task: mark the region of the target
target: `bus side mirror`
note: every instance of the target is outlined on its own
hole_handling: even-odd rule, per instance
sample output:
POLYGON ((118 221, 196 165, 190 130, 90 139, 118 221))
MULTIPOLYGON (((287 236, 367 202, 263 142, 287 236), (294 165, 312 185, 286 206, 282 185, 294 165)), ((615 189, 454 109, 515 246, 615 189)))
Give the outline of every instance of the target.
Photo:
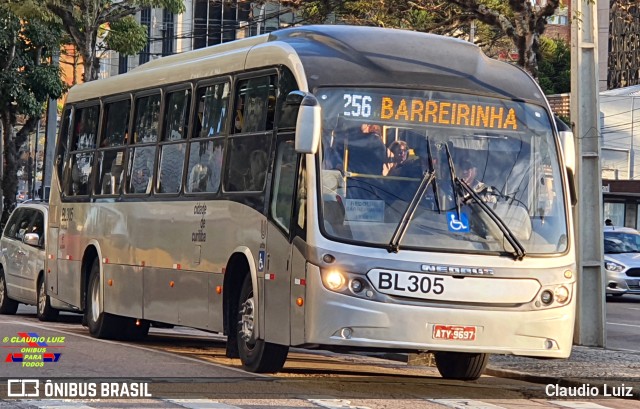
POLYGON ((576 205, 578 200, 577 195, 577 189, 574 178, 575 172, 575 166, 576 156, 574 135, 570 127, 556 116, 554 116, 560 139, 561 147, 569 183, 570 196, 572 205, 576 205))
POLYGON ((571 128, 556 116, 555 115, 555 120, 557 128, 559 133, 563 156, 566 167, 573 173, 575 173, 575 154, 576 156, 575 147, 574 136, 571 128))
POLYGON ((299 105, 299 107, 296 124, 295 143, 295 149, 297 153, 308 154, 315 154, 319 147, 321 132, 321 108, 315 96, 310 93, 299 91, 294 91, 287 95, 286 102, 287 105, 299 105))

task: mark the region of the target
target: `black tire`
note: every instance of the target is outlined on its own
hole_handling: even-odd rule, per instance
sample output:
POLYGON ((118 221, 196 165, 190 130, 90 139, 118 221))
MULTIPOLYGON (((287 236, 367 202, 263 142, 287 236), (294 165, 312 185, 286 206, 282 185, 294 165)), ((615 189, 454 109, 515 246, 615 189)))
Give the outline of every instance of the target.
POLYGON ((19 303, 16 301, 9 298, 7 292, 7 287, 4 275, 4 271, 0 267, 0 314, 10 315, 14 315, 18 308, 19 303))
POLYGON ((478 379, 482 374, 488 362, 489 354, 481 353, 440 352, 435 352, 434 354, 437 368, 443 378, 469 381, 478 379))
POLYGON ((254 303, 252 283, 250 274, 245 277, 238 302, 237 327, 237 342, 239 353, 243 368, 247 371, 255 373, 272 373, 277 372, 282 369, 287 358, 289 347, 284 345, 275 344, 254 338, 254 314, 257 313, 254 303))
POLYGON ((53 308, 50 303, 50 298, 46 292, 45 283, 45 278, 41 277, 38 282, 37 293, 37 316, 40 321, 53 321, 57 320, 60 311, 53 308))
POLYGON ((117 339, 119 333, 127 329, 120 318, 111 314, 100 311, 100 264, 98 259, 94 259, 90 274, 89 283, 86 296, 86 307, 84 313, 84 318, 87 324, 91 336, 104 339, 117 339))

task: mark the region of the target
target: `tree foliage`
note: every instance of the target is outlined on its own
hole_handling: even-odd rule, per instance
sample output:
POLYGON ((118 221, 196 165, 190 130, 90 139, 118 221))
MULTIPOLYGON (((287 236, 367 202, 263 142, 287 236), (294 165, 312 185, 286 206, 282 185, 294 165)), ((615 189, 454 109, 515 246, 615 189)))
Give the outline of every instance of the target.
POLYGON ((546 26, 546 20, 559 8, 561 0, 547 0, 544 6, 534 6, 530 0, 344 0, 291 0, 283 3, 300 10, 303 17, 312 22, 322 21, 332 14, 336 19, 350 24, 400 28, 456 36, 468 36, 472 21, 476 24, 475 41, 486 50, 488 55, 493 55, 507 44, 518 52, 517 63, 537 78, 540 40, 546 26))
POLYGON ((539 76, 538 81, 545 94, 550 95, 570 92, 571 86, 571 70, 570 47, 563 39, 553 39, 545 37, 541 37, 541 44, 540 49, 542 57, 539 66, 539 76))
POLYGON ((70 41, 77 49, 81 57, 84 68, 84 81, 90 81, 98 78, 100 53, 109 49, 126 54, 135 54, 143 48, 147 40, 146 31, 131 17, 142 9, 150 7, 161 7, 175 13, 184 12, 184 0, 44 0, 47 8, 53 17, 62 23, 69 37, 70 41), (106 37, 103 42, 99 42, 99 35, 104 27, 107 31, 106 37))
POLYGON ((3 204, 2 222, 5 222, 10 212, 15 206, 18 182, 17 175, 17 150, 23 144, 42 116, 45 104, 51 98, 59 98, 65 90, 60 77, 59 69, 51 64, 51 53, 60 47, 61 27, 38 18, 38 14, 21 15, 16 13, 26 13, 28 9, 18 8, 14 9, 11 3, 0 4, 0 23, 3 27, 0 31, 0 126, 2 137, 3 166, 0 172, 0 184, 2 188, 3 204), (24 124, 19 131, 15 131, 19 117, 24 124))

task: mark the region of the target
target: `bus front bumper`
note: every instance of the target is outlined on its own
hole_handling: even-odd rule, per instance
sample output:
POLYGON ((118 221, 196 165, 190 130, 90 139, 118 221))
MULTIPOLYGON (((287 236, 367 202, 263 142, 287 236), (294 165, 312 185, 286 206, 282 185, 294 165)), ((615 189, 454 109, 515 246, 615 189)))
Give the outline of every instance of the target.
POLYGON ((574 301, 562 307, 526 311, 510 309, 485 309, 479 306, 442 306, 432 307, 378 302, 332 292, 324 287, 319 276, 311 268, 307 275, 307 295, 305 317, 305 343, 310 344, 346 347, 355 350, 359 348, 385 348, 397 350, 442 351, 506 354, 555 358, 567 358, 571 351, 575 312, 574 301), (474 340, 457 340, 437 338, 434 333, 437 326, 474 327, 474 340))

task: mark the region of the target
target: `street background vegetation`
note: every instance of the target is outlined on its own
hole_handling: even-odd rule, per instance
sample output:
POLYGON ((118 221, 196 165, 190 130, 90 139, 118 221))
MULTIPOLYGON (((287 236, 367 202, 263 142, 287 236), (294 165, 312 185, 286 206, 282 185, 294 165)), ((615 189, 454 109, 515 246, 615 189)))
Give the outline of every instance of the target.
MULTIPOLYGON (((142 50, 147 43, 147 29, 136 21, 135 14, 143 8, 157 7, 180 13, 185 10, 184 0, 3 0, 0 4, 0 113, 0 147, 4 160, 0 170, 3 210, 0 223, 4 223, 15 206, 18 183, 18 158, 21 149, 38 124, 50 99, 59 99, 68 90, 54 56, 65 45, 71 45, 76 55, 72 60, 83 65, 83 81, 98 80, 101 55, 110 50, 131 56, 142 50)), ((570 47, 563 40, 543 38, 547 20, 561 5, 561 0, 548 0, 543 7, 533 6, 529 0, 281 0, 280 4, 296 11, 304 23, 331 23, 375 26, 413 30, 469 39, 473 34, 473 40, 491 57, 513 58, 513 63, 519 65, 538 80, 544 92, 548 94, 568 92, 570 85, 570 47)))

